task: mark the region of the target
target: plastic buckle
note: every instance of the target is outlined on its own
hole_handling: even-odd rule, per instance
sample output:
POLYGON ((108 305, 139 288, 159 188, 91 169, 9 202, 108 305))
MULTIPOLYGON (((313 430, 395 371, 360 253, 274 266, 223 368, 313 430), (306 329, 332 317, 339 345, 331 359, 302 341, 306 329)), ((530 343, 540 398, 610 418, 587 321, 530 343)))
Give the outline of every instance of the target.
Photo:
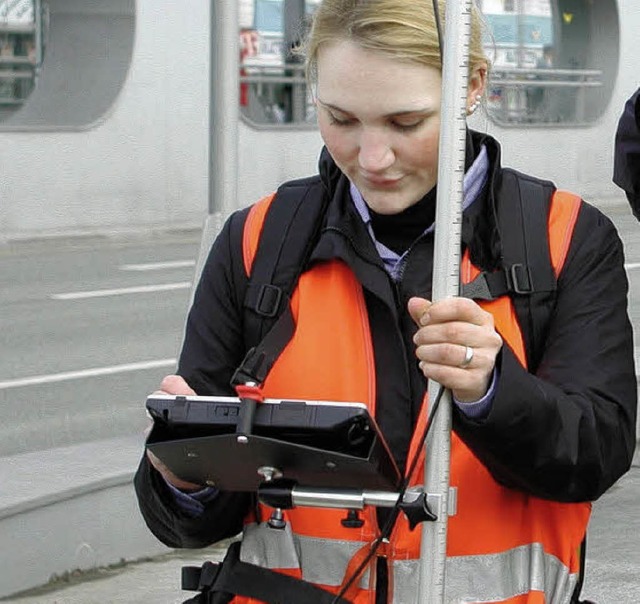
POLYGON ((509 288, 517 294, 529 294, 533 292, 533 287, 531 273, 529 267, 519 263, 511 265, 506 273, 509 288))
POLYGON ((207 561, 201 567, 185 566, 181 568, 181 589, 187 591, 209 591, 214 584, 220 571, 221 564, 207 561))
POLYGON ((282 298, 282 289, 276 286, 269 284, 263 284, 260 288, 255 307, 255 312, 267 318, 271 318, 276 316, 280 307, 280 303, 282 298))

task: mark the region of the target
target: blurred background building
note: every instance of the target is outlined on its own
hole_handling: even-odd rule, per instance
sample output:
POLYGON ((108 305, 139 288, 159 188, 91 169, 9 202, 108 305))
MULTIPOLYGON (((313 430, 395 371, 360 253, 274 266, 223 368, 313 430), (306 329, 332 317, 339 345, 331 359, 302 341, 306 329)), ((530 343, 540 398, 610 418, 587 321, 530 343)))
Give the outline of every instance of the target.
MULTIPOLYGON (((207 208, 210 26, 209 2, 174 3, 169 0, 0 0, 0 200, 0 238, 30 237, 45 234, 199 223, 207 208)), ((610 181, 612 137, 624 100, 636 88, 638 51, 633 31, 640 25, 640 4, 622 0, 484 0, 479 2, 486 21, 485 45, 494 65, 485 110, 472 120, 472 126, 501 136, 509 164, 553 177, 560 185, 583 192, 587 198, 606 198, 618 194, 610 181)), ((320 146, 311 99, 299 57, 291 53, 319 0, 238 0, 240 99, 241 120, 238 206, 246 205, 284 179, 313 171, 320 146)))

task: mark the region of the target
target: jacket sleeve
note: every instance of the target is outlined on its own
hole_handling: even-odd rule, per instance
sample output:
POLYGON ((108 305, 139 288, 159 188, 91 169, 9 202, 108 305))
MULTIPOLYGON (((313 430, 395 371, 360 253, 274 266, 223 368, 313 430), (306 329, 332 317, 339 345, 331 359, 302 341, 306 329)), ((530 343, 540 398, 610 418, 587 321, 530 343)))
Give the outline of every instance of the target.
POLYGON ((627 313, 628 284, 625 271, 622 244, 611 221, 593 207, 583 203, 565 264, 558 281, 558 294, 542 359, 535 376, 522 367, 506 344, 498 358, 499 380, 491 411, 484 420, 469 419, 454 408, 454 428, 501 484, 526 491, 543 498, 566 502, 588 501, 597 499, 630 467, 635 447, 637 391, 632 330, 627 313))
MULTIPOLYGON (((244 209, 231 216, 214 242, 202 272, 187 320, 183 346, 179 361, 178 372, 199 395, 234 396, 230 384, 231 377, 244 356, 244 344, 242 336, 242 306, 238 299, 246 284, 241 247, 243 225, 248 210, 244 209)), ((185 512, 178 504, 162 478, 143 455, 134 482, 140 509, 149 528, 158 539, 170 547, 204 547, 240 532, 243 520, 251 503, 251 494, 221 492, 204 506, 203 514, 196 517, 185 512)))
POLYGON ((242 252, 242 233, 249 208, 232 214, 213 245, 203 269, 187 319, 183 344, 179 360, 178 372, 199 395, 235 396, 230 383, 235 370, 239 366, 245 355, 243 332, 243 310, 244 294, 247 284, 242 252))
POLYGON ((238 534, 242 529, 244 515, 251 502, 251 495, 247 493, 233 493, 221 492, 210 502, 205 504, 201 515, 194 517, 182 509, 160 475, 143 455, 134 479, 134 485, 142 515, 151 532, 165 545, 175 548, 203 548, 224 539, 238 534))

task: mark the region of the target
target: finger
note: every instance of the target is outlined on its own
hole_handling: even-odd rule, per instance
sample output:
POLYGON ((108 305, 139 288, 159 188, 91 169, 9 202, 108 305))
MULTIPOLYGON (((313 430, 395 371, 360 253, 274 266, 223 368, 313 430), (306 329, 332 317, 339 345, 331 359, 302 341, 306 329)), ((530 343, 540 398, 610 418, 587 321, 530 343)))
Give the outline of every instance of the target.
POLYGON ((148 459, 151 464, 163 477, 167 482, 176 488, 185 492, 201 490, 203 486, 198 484, 183 480, 178 477, 154 454, 147 448, 146 454, 148 459))
POLYGON ((418 330, 413 337, 413 341, 416 346, 431 345, 446 343, 463 347, 468 346, 478 349, 487 348, 493 350, 499 350, 502 345, 502 339, 492 325, 479 326, 471 323, 451 322, 447 323, 429 325, 418 330))
POLYGON ((432 325, 436 323, 443 323, 455 321, 470 323, 481 326, 494 324, 493 315, 480 307, 477 303, 470 299, 459 297, 450 297, 432 303, 428 313, 428 323, 422 323, 432 325))
POLYGON ((409 299, 407 306, 408 312, 418 327, 424 324, 422 322, 432 304, 429 300, 418 297, 413 297, 409 299))
POLYGON ((436 344, 420 346, 416 349, 416 355, 420 362, 432 365, 440 365, 468 370, 477 367, 481 367, 491 365, 491 359, 486 355, 484 349, 475 349, 470 346, 446 343, 436 344))
POLYGON ((159 389, 164 393, 172 395, 196 395, 195 392, 180 375, 168 375, 163 378, 159 389))

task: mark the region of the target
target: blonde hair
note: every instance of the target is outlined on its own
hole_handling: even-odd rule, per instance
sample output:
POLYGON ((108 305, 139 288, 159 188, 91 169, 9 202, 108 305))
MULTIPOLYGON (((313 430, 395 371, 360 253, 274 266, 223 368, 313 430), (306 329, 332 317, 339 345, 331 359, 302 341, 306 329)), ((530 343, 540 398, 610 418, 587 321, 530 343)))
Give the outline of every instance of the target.
MULTIPOLYGON (((442 69, 438 35, 432 0, 323 0, 314 14, 311 28, 300 51, 305 57, 307 78, 311 83, 317 80, 317 61, 319 49, 324 45, 341 40, 352 40, 364 49, 382 53, 390 57, 442 69)), ((483 20, 474 2, 472 10, 472 26, 469 61, 469 73, 481 65, 488 66, 489 61, 484 52, 482 44, 483 20)), ((444 34, 445 0, 439 0, 442 29, 444 34)))

